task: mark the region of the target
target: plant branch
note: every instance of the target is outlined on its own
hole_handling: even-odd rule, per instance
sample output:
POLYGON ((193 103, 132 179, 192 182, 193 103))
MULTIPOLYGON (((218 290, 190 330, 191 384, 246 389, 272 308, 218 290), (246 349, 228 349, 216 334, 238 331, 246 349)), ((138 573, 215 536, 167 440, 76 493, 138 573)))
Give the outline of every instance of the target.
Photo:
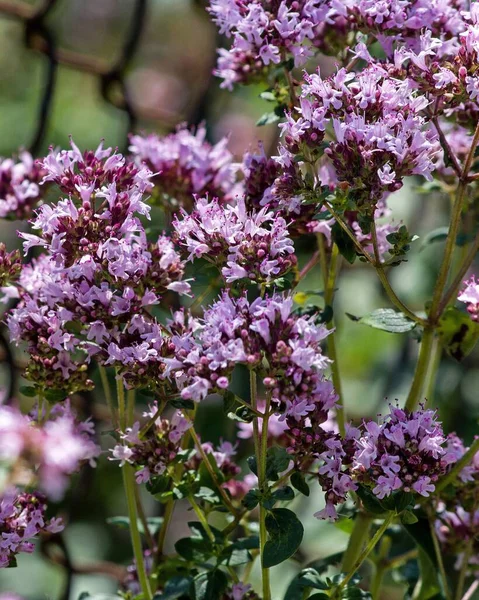
POLYGON ((337 587, 334 591, 331 597, 336 598, 341 597, 337 595, 349 582, 379 541, 391 523, 396 513, 390 512, 379 529, 376 532, 365 548, 361 553, 346 576, 337 587))
POLYGON ((190 433, 198 451, 209 474, 224 503, 233 515, 237 516, 238 512, 237 508, 232 503, 226 491, 218 480, 213 468, 201 444, 201 442, 194 428, 193 422, 187 417, 191 425, 190 433))
MULTIPOLYGON (((259 426, 259 420, 256 416, 253 421, 253 433, 258 473, 258 485, 261 493, 265 493, 266 477, 265 479, 268 424, 269 400, 268 399, 264 414, 262 421, 262 430, 260 435, 259 426)), ((269 569, 263 566, 264 549, 267 539, 267 534, 265 522, 266 514, 264 507, 260 503, 259 510, 259 522, 261 565, 263 596, 263 600, 271 600, 269 569)), ((250 369, 250 388, 251 404, 256 410, 257 406, 257 383, 255 370, 250 369)))

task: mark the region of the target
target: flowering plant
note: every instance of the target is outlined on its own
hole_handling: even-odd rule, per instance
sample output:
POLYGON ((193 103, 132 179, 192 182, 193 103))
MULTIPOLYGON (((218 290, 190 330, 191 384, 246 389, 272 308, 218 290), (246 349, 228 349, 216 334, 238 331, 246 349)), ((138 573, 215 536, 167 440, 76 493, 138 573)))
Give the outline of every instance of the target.
POLYGON ((128 516, 121 519, 131 536, 132 563, 112 570, 123 598, 143 600, 273 600, 270 569, 290 560, 297 569, 285 592, 284 600, 365 598, 380 599, 391 572, 412 600, 471 598, 477 588, 479 553, 479 436, 468 444, 443 426, 432 396, 442 352, 461 361, 479 340, 479 283, 471 269, 479 247, 477 228, 479 113, 479 4, 458 0, 294 0, 212 0, 207 11, 227 41, 215 71, 225 88, 256 83, 273 109, 258 124, 278 124, 277 155, 251 150, 235 163, 226 138, 213 145, 206 140, 206 129, 183 126, 166 136, 132 134, 127 155, 100 144, 96 150, 54 149, 36 162, 27 152, 0 165, 0 217, 28 219, 30 229, 21 231, 26 260, 0 243, 0 281, 10 339, 27 357, 23 375, 29 384, 20 388, 23 412, 11 397, 0 408, 0 567, 13 567, 40 537, 45 545, 59 539, 67 522, 49 513, 68 490, 70 477, 85 464, 104 466, 109 461, 121 468, 128 516), (352 417, 340 375, 344 372, 337 346, 335 298, 343 267, 360 263, 379 279, 389 305, 352 320, 396 335, 413 336, 421 343, 407 396, 387 404, 378 419, 352 417), (404 186, 432 186, 451 198, 451 213, 433 293, 419 309, 402 300, 391 282, 391 271, 400 271, 417 237, 404 223, 392 220, 394 194, 404 186), (301 498, 314 494, 314 518, 337 523, 349 536, 343 551, 305 565, 301 554, 304 530, 297 508, 301 498), (200 437, 197 412, 212 398, 220 399, 232 424, 218 444, 200 437), (186 504, 193 510, 188 536, 176 540, 173 551, 166 550, 172 515, 186 504), (91 404, 80 401, 95 391, 109 434, 100 445, 91 404), (303 281, 314 268, 321 273, 322 288, 306 292, 303 281), (142 495, 147 493, 158 503, 161 519, 146 516, 142 495), (164 230, 155 233, 150 221, 153 210, 160 211, 164 230), (326 54, 335 64, 328 74, 316 66, 326 54), (306 239, 313 250, 305 261, 299 249, 306 239))

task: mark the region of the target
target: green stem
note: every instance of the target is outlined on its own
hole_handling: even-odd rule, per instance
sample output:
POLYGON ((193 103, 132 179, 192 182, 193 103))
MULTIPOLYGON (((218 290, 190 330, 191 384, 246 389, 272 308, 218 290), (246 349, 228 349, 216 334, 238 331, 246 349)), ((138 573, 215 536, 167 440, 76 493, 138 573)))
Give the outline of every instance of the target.
POLYGON ((139 517, 144 529, 146 539, 151 550, 153 550, 155 546, 155 543, 152 535, 151 534, 141 500, 139 490, 139 485, 134 485, 135 500, 139 517))
POLYGON ((192 495, 188 495, 188 499, 200 522, 205 530, 211 542, 215 544, 215 537, 209 525, 206 517, 192 495))
POLYGON ((370 590, 373 600, 379 600, 383 579, 385 574, 389 568, 389 562, 387 559, 391 546, 392 541, 390 537, 384 536, 381 541, 380 547, 376 557, 374 560, 374 575, 371 584, 371 588, 370 590))
POLYGON ((427 375, 432 354, 432 350, 434 339, 434 330, 428 327, 424 329, 419 356, 411 388, 408 397, 406 401, 405 408, 410 411, 414 410, 421 399, 425 381, 427 375))
POLYGON ((141 438, 143 438, 154 425, 158 419, 161 415, 166 405, 167 400, 162 400, 156 412, 143 427, 140 431, 139 436, 141 438))
POLYGON ((463 561, 460 572, 456 589, 455 600, 461 600, 462 598, 466 580, 467 576, 467 572, 469 564, 469 560, 471 556, 474 542, 474 538, 471 538, 468 543, 465 551, 462 558, 463 561))
POLYGON ((127 422, 131 425, 134 421, 135 413, 134 415, 135 407, 135 400, 136 396, 135 389, 131 389, 127 391, 127 422))
POLYGON ((99 366, 99 372, 106 401, 109 408, 112 420, 113 425, 115 428, 118 427, 118 423, 117 414, 114 404, 109 382, 106 368, 100 365, 99 366))
POLYGON ((462 212, 466 196, 469 172, 474 158, 475 150, 479 141, 479 122, 476 127, 471 146, 463 168, 462 175, 459 179, 454 205, 445 248, 444 256, 435 286, 431 308, 429 313, 431 322, 436 323, 439 316, 440 316, 441 298, 446 285, 461 219, 462 212))
POLYGON ((431 351, 431 358, 429 368, 426 376, 425 387, 426 406, 430 406, 433 405, 437 372, 440 364, 442 353, 442 347, 437 338, 434 338, 431 351))
POLYGON ((441 577, 443 581, 443 587, 445 596, 447 600, 452 600, 448 585, 446 572, 442 558, 442 554, 441 550, 434 526, 434 521, 430 515, 429 522, 431 535, 432 539, 441 577))
POLYGON ((163 515, 163 522, 160 529, 158 536, 157 549, 157 558, 161 557, 164 553, 164 545, 166 537, 167 532, 169 527, 174 510, 174 500, 170 498, 167 502, 165 508, 163 515))
POLYGON ((374 575, 371 584, 370 592, 373 600, 379 600, 382 583, 386 569, 383 564, 379 564, 375 566, 374 575))
POLYGON ((132 467, 126 462, 122 468, 123 480, 127 501, 129 521, 130 533, 133 549, 138 577, 145 600, 152 600, 152 595, 148 578, 146 574, 143 556, 143 552, 140 535, 138 528, 138 519, 134 487, 136 484, 132 467))
POLYGON ((238 511, 232 503, 225 490, 221 485, 217 478, 216 474, 207 456, 195 431, 193 422, 189 419, 187 419, 191 422, 190 434, 203 461, 203 463, 207 470, 224 503, 232 514, 234 516, 238 515, 238 511))
MULTIPOLYGON (((327 323, 328 328, 332 330, 327 338, 328 354, 330 359, 332 360, 331 371, 333 383, 335 390, 338 395, 340 404, 336 407, 336 418, 340 433, 344 438, 345 434, 345 406, 341 382, 338 355, 336 345, 336 330, 333 326, 333 320, 327 323)), ((333 302, 335 283, 339 265, 340 257, 337 245, 333 243, 331 251, 331 255, 329 269, 326 276, 325 271, 325 291, 324 298, 326 306, 332 306, 333 302)), ((324 247, 324 240, 321 240, 322 244, 324 247)))
POLYGON ((474 259, 479 249, 479 232, 475 238, 466 256, 461 264, 454 280, 446 292, 439 305, 439 313, 442 314, 442 313, 451 301, 455 299, 463 282, 464 278, 474 259))
MULTIPOLYGON (((255 417, 253 421, 253 431, 258 473, 258 485, 261 493, 265 492, 266 480, 265 474, 266 470, 266 457, 268 433, 268 422, 269 402, 268 402, 263 416, 262 425, 262 431, 260 436, 258 417, 255 417)), ((263 596, 263 600, 271 600, 271 596, 269 574, 269 569, 263 566, 263 561, 264 549, 267 539, 267 534, 265 522, 266 511, 260 502, 259 509, 259 523, 260 543, 261 565, 263 596)), ((250 385, 251 405, 257 410, 257 385, 256 374, 254 370, 250 370, 250 385)))
POLYGON ((361 553, 346 576, 337 587, 332 596, 332 598, 339 597, 338 594, 349 582, 379 541, 389 526, 395 515, 395 513, 391 512, 369 542, 366 547, 361 553))
POLYGON ((119 415, 119 424, 122 431, 126 430, 126 412, 125 391, 123 386, 123 382, 118 370, 116 372, 116 386, 117 396, 119 415))
POLYGON ((376 226, 375 220, 373 218, 371 225, 371 237, 373 245, 375 259, 374 264, 378 278, 379 278, 388 297, 393 304, 403 313, 416 323, 424 324, 424 321, 412 312, 398 297, 391 286, 384 270, 384 265, 381 263, 377 237, 376 226))
POLYGON ((343 556, 341 568, 341 572, 348 572, 352 569, 354 564, 357 560, 368 538, 373 517, 363 512, 358 512, 355 519, 352 533, 349 539, 348 546, 343 556))

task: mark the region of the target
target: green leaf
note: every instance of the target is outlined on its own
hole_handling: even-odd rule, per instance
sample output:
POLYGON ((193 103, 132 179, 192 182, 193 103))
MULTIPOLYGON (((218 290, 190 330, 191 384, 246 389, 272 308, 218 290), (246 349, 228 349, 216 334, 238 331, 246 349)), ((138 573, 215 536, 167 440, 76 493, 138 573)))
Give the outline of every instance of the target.
POLYGON ((19 388, 19 392, 23 395, 27 397, 31 397, 32 398, 36 396, 37 394, 36 388, 32 386, 22 386, 19 388))
POLYGON ((421 251, 425 249, 430 244, 438 242, 445 241, 447 237, 449 228, 447 226, 443 227, 440 227, 428 233, 423 239, 419 249, 421 251))
POLYGON ((78 320, 76 321, 68 321, 63 325, 63 329, 70 333, 73 333, 78 334, 82 332, 84 326, 82 322, 78 320))
POLYGON ((336 244, 341 255, 351 264, 353 264, 355 260, 357 255, 355 246, 353 242, 350 237, 346 234, 339 224, 336 222, 333 226, 331 230, 333 239, 336 244))
POLYGON ((165 585, 162 593, 154 595, 153 600, 176 600, 187 594, 189 592, 192 582, 192 578, 183 576, 177 576, 168 580, 165 585))
POLYGON ((254 509, 258 504, 261 496, 257 489, 250 489, 244 497, 242 501, 243 506, 250 511, 254 509))
POLYGON ((303 475, 299 471, 295 471, 292 475, 290 480, 293 487, 301 493, 306 496, 310 496, 310 491, 309 486, 306 481, 303 475))
POLYGON ((432 564, 435 570, 438 568, 433 539, 432 539, 430 527, 428 520, 424 518, 418 518, 417 522, 413 524, 403 524, 403 529, 409 534, 416 544, 426 555, 432 564))
POLYGON ((63 400, 67 397, 68 393, 64 390, 56 389, 48 389, 50 390, 45 390, 44 395, 46 400, 51 403, 55 403, 59 402, 63 400))
POLYGON ((245 406, 237 400, 237 396, 233 391, 228 390, 223 394, 224 404, 224 412, 230 419, 235 420, 241 422, 251 422, 256 415, 246 406, 245 406))
POLYGON ((414 500, 414 494, 410 492, 407 493, 399 490, 378 501, 386 510, 391 511, 395 511, 398 513, 400 513, 412 504, 414 500))
POLYGON ((208 573, 201 573, 194 578, 193 582, 194 600, 218 600, 222 595, 228 584, 227 576, 221 570, 217 569, 208 573))
POLYGON ((378 309, 363 317, 357 317, 348 313, 346 313, 350 319, 359 323, 378 329, 392 333, 404 333, 410 331, 416 327, 416 323, 407 317, 403 313, 387 308, 381 308, 383 309, 378 309))
POLYGON ((344 532, 348 534, 351 534, 353 530, 354 526, 354 520, 355 519, 342 517, 343 518, 338 519, 334 524, 337 528, 344 532))
POLYGON ((406 525, 411 525, 418 522, 418 518, 414 513, 414 512, 407 510, 405 510, 401 515, 401 522, 406 525))
POLYGON ((291 557, 297 550, 300 545, 303 538, 304 530, 303 526, 295 514, 290 510, 283 508, 277 508, 268 513, 265 520, 266 528, 269 534, 269 538, 265 545, 263 557, 263 567, 269 568, 281 563, 291 557))
POLYGON ((269 102, 275 102, 278 100, 272 91, 265 91, 259 94, 260 98, 261 98, 269 102))
POLYGON ((305 568, 293 578, 287 589, 284 600, 302 600, 305 596, 305 591, 312 588, 315 589, 325 590, 329 588, 329 585, 323 581, 319 573, 314 568, 305 568))
POLYGON ((194 537, 189 538, 182 538, 176 542, 175 549, 178 554, 185 559, 191 562, 200 563, 206 562, 213 554, 213 548, 212 543, 208 540, 203 540, 202 538, 194 537))
MULTIPOLYGON (((117 516, 115 517, 111 517, 106 519, 106 523, 113 526, 123 529, 129 530, 130 526, 130 521, 129 517, 123 516, 117 516)), ((163 517, 150 517, 146 519, 149 530, 154 536, 159 530, 163 522, 163 517)), ((143 523, 139 518, 137 524, 139 532, 144 535, 145 531, 143 523)))
POLYGON ((418 556, 418 560, 420 572, 420 575, 415 592, 415 597, 419 598, 422 600, 430 600, 436 597, 440 593, 441 589, 438 577, 438 570, 431 561, 427 553, 423 549, 419 548, 418 556))
POLYGON ((189 410, 193 410, 195 406, 194 401, 192 400, 180 398, 176 398, 169 401, 169 404, 174 407, 180 409, 189 410))
POLYGON ((268 449, 266 460, 266 476, 269 481, 277 481, 279 478, 279 474, 285 471, 288 467, 291 461, 291 457, 288 453, 285 448, 283 448, 274 446, 268 449))
POLYGON ((253 559, 249 551, 245 548, 236 548, 231 545, 224 550, 221 554, 218 560, 218 564, 224 564, 230 567, 237 566, 248 563, 253 559))
POLYGON ((288 486, 279 489, 270 494, 261 501, 262 506, 268 510, 271 510, 277 502, 282 501, 290 501, 294 499, 294 492, 292 488, 288 486))
POLYGON ((441 344, 445 349, 448 354, 458 361, 463 360, 474 348, 479 338, 479 323, 472 321, 468 314, 461 311, 454 307, 448 307, 441 316, 438 323, 437 331, 441 344))
POLYGON ((267 112, 265 113, 260 117, 256 123, 256 126, 263 126, 275 123, 279 121, 281 117, 273 111, 274 112, 267 112))
POLYGON ((164 492, 168 490, 172 479, 168 476, 158 476, 152 478, 146 484, 146 488, 149 493, 155 496, 164 492))
POLYGON ((384 515, 386 511, 374 494, 370 490, 370 489, 363 485, 359 485, 356 492, 361 500, 363 505, 367 512, 377 515, 384 515))

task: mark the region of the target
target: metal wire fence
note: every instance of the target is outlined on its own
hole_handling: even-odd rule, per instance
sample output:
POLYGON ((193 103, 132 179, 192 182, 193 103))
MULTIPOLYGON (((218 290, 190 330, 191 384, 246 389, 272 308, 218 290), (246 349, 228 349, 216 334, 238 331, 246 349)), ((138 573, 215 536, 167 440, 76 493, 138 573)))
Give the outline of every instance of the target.
POLYGON ((127 117, 127 133, 133 129, 139 118, 154 119, 171 126, 171 115, 161 108, 150 110, 145 114, 138 111, 133 104, 126 79, 126 74, 140 42, 148 11, 148 0, 132 0, 133 8, 129 23, 118 57, 110 64, 103 60, 60 47, 57 43, 55 33, 48 23, 48 18, 60 0, 42 0, 39 4, 32 5, 17 0, 0 0, 0 18, 10 18, 22 22, 24 43, 33 52, 41 53, 45 58, 45 69, 43 79, 43 89, 38 108, 38 115, 35 128, 28 148, 33 155, 37 154, 43 143, 51 115, 59 64, 60 65, 97 76, 99 90, 104 101, 123 111, 127 117))

